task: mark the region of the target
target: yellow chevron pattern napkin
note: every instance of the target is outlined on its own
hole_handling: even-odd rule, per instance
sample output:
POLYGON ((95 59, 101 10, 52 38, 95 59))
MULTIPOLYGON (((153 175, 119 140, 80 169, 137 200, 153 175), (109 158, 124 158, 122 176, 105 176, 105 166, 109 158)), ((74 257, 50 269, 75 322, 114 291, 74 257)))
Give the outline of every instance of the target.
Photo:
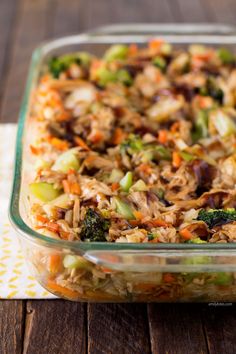
POLYGON ((0 213, 0 299, 45 299, 56 298, 54 296, 41 287, 29 272, 20 248, 16 233, 9 223, 8 216, 8 209, 11 190, 14 155, 14 144, 16 133, 16 125, 12 124, 0 124, 0 198, 1 202, 0 213))

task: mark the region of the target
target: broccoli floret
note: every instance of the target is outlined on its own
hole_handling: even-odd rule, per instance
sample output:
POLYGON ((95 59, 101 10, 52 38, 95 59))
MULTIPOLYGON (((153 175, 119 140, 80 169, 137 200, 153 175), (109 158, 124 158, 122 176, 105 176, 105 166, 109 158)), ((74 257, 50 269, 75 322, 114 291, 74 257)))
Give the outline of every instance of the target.
POLYGON ((213 227, 222 225, 236 221, 236 210, 232 208, 233 209, 228 209, 224 210, 220 209, 206 210, 202 209, 199 213, 197 219, 198 220, 203 221, 207 224, 209 228, 213 228, 213 227))
POLYGON ((223 102, 224 94, 222 90, 218 87, 216 82, 214 78, 213 77, 209 77, 206 82, 206 86, 201 88, 200 91, 200 95, 205 96, 210 96, 220 104, 224 103, 223 102))
POLYGON ((81 240, 85 240, 93 242, 102 242, 106 241, 106 234, 109 228, 109 221, 104 218, 91 208, 89 208, 86 213, 85 218, 83 222, 81 233, 81 240))
POLYGON ((60 73, 68 69, 72 63, 75 63, 79 65, 87 66, 90 62, 90 55, 87 53, 83 52, 79 52, 79 53, 63 55, 64 56, 54 57, 50 59, 48 64, 49 68, 49 70, 55 78, 59 78, 60 73))
POLYGON ((141 138, 139 135, 131 134, 127 137, 129 138, 123 142, 122 143, 120 147, 122 153, 123 152, 127 152, 132 155, 134 152, 138 152, 142 150, 143 148, 143 143, 141 138))

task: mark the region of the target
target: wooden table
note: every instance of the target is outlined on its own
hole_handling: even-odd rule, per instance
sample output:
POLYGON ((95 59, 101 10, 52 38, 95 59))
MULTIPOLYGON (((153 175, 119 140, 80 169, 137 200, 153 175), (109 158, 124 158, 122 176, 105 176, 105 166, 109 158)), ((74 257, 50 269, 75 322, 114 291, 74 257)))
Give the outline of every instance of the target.
MULTIPOLYGON (((200 305, 150 304, 86 304, 55 300, 48 301, 0 301, 0 354, 24 353, 29 354, 74 354, 91 353, 138 354, 159 353, 179 354, 218 353, 236 354, 236 306, 215 307, 204 304, 200 305)), ((0 0, 0 114, 1 122, 16 122, 31 52, 41 41, 82 31, 100 25, 122 22, 217 22, 235 23, 236 2, 232 0, 92 0, 0 0)))

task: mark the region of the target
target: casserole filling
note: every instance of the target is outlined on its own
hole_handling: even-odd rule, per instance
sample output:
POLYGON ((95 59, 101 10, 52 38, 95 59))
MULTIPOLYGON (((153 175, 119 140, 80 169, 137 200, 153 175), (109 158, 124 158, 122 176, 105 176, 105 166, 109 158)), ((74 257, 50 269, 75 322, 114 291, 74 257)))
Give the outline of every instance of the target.
MULTIPOLYGON (((52 58, 44 69, 33 97, 31 116, 38 128, 38 135, 30 148, 35 160, 35 174, 29 186, 31 203, 31 223, 38 232, 54 238, 83 242, 179 243, 236 242, 236 65, 235 56, 226 48, 216 49, 200 45, 192 45, 185 49, 174 48, 168 43, 156 39, 149 42, 145 47, 139 48, 135 45, 115 45, 110 47, 101 58, 83 52, 52 58)), ((66 261, 70 262, 77 261, 72 258, 66 261)))

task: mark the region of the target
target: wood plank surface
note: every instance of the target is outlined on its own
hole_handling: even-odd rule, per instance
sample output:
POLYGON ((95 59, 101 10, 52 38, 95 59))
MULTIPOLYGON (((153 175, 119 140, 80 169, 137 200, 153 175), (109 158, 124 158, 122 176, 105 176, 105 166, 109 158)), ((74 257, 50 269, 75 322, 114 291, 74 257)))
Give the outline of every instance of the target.
POLYGON ((82 303, 75 303, 67 301, 57 300, 47 301, 34 300, 36 301, 28 301, 26 310, 25 329, 24 339, 23 354, 76 354, 74 353, 82 354, 86 353, 86 306, 82 303))
POLYGON ((21 354, 22 350, 24 331, 24 313, 25 313, 23 301, 8 301, 2 300, 4 301, 0 301, 0 354, 21 354))
POLYGON ((206 338, 209 349, 209 354, 218 354, 227 353, 232 354, 236 353, 236 308, 235 304, 221 304, 213 303, 209 305, 202 308, 202 316, 203 324, 205 331, 206 338))
POLYGON ((146 305, 142 304, 88 304, 88 354, 95 354, 150 354, 149 337, 148 320, 147 316, 146 305))
POLYGON ((150 304, 148 309, 149 317, 150 334, 152 353, 189 354, 207 354, 208 350, 203 328, 200 311, 201 307, 207 305, 179 304, 150 304))
POLYGON ((5 84, 5 88, 2 101, 2 106, 1 115, 3 121, 13 122, 17 120, 21 101, 25 85, 25 81, 32 52, 37 45, 48 37, 48 25, 50 22, 50 1, 46 0, 24 0, 19 3, 19 9, 17 15, 16 27, 14 30, 14 36, 12 39, 12 43, 10 51, 11 55, 9 59, 9 67, 5 84))
POLYGON ((8 66, 8 60, 10 53, 10 47, 11 39, 14 33, 15 32, 11 29, 14 28, 14 23, 17 16, 18 5, 16 0, 1 0, 0 3, 0 60, 0 100, 2 95, 5 79, 5 70, 8 66))
MULTIPOLYGON (((72 303, 60 300, 48 301, 0 301, 0 354, 55 354, 85 353, 100 354, 145 353, 161 354, 216 353, 235 354, 236 333, 235 329, 236 313, 235 306, 216 308, 204 304, 200 305, 150 304, 84 304, 72 303)), ((0 118, 4 121, 12 122, 17 120, 25 79, 32 50, 43 40, 76 33, 101 25, 126 22, 210 22, 214 21, 231 23, 235 22, 236 1, 232 0, 221 1, 217 0, 118 0, 0 0, 0 118)))

